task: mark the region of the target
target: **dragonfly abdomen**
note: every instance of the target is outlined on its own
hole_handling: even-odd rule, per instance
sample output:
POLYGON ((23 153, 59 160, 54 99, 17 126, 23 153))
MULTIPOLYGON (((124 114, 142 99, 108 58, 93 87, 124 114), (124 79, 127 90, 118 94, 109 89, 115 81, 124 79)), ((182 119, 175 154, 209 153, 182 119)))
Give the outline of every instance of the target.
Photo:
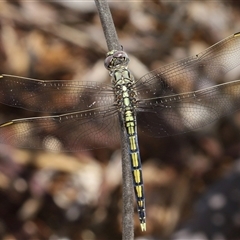
MULTIPOLYGON (((131 163, 131 167, 133 179, 134 190, 137 203, 137 206, 139 218, 142 230, 143 231, 147 230, 146 229, 146 221, 145 204, 145 200, 143 182, 142 171, 140 153, 139 155, 139 150, 137 134, 137 130, 136 126, 135 121, 129 121, 124 123, 126 128, 129 146, 129 151, 131 163)), ((129 119, 129 111, 127 114, 129 119)), ((126 115, 125 118, 127 118, 126 115)))

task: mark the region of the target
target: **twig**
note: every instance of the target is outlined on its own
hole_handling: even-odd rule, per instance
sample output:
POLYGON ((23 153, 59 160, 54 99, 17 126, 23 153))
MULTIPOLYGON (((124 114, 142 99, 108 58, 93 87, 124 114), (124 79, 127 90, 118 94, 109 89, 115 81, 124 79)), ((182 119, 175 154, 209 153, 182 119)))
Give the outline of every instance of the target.
POLYGON ((104 33, 108 48, 109 51, 114 50, 121 50, 121 46, 119 43, 115 27, 113 21, 112 17, 108 4, 106 0, 95 0, 95 3, 98 10, 99 15, 104 33))
MULTIPOLYGON (((129 240, 134 239, 133 214, 133 186, 132 175, 130 165, 130 159, 128 150, 128 146, 126 140, 126 133, 123 122, 119 122, 121 123, 121 130, 122 152, 122 161, 123 195, 123 211, 122 222, 123 226, 122 239, 125 240, 129 240)), ((121 45, 119 44, 117 35, 108 4, 106 0, 95 0, 96 5, 98 10, 102 25, 106 40, 109 51, 114 50, 121 50, 121 45)))

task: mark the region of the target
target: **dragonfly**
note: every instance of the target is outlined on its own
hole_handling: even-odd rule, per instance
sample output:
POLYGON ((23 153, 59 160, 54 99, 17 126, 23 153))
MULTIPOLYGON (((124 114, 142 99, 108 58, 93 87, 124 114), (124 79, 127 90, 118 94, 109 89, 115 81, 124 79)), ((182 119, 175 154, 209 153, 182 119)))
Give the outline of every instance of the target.
POLYGON ((0 125, 0 143, 23 148, 43 149, 72 151, 108 147, 120 142, 120 131, 124 130, 124 135, 128 148, 138 215, 142 231, 146 231, 146 214, 144 188, 138 138, 138 131, 154 137, 165 137, 183 133, 201 128, 225 115, 232 113, 240 108, 235 102, 239 103, 240 89, 240 79, 215 85, 227 72, 240 65, 240 32, 234 34, 210 47, 201 53, 159 68, 146 74, 136 81, 128 67, 129 57, 124 51, 113 50, 108 53, 104 63, 111 77, 111 84, 104 83, 60 80, 40 80, 2 74, 0 78, 0 102, 6 105, 42 113, 41 116, 11 120, 0 125))

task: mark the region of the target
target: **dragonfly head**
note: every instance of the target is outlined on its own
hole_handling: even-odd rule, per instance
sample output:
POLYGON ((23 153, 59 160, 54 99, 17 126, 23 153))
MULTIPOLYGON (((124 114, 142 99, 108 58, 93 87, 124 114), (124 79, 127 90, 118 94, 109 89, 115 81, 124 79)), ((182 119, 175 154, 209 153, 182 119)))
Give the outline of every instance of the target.
POLYGON ((123 51, 111 50, 113 51, 108 52, 106 58, 104 62, 105 67, 109 70, 114 70, 116 68, 127 67, 127 66, 129 62, 129 58, 127 54, 123 51))

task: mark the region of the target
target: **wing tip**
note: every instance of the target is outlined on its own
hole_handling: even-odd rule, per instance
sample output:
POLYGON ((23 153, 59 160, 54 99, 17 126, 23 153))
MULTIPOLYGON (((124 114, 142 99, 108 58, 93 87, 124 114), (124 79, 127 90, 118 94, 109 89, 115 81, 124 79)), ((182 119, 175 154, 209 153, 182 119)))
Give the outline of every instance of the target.
POLYGON ((239 37, 240 36, 240 32, 238 32, 234 34, 234 37, 239 37))
POLYGON ((7 123, 0 124, 0 128, 3 127, 5 127, 13 124, 13 121, 9 121, 11 122, 5 122, 7 123))

